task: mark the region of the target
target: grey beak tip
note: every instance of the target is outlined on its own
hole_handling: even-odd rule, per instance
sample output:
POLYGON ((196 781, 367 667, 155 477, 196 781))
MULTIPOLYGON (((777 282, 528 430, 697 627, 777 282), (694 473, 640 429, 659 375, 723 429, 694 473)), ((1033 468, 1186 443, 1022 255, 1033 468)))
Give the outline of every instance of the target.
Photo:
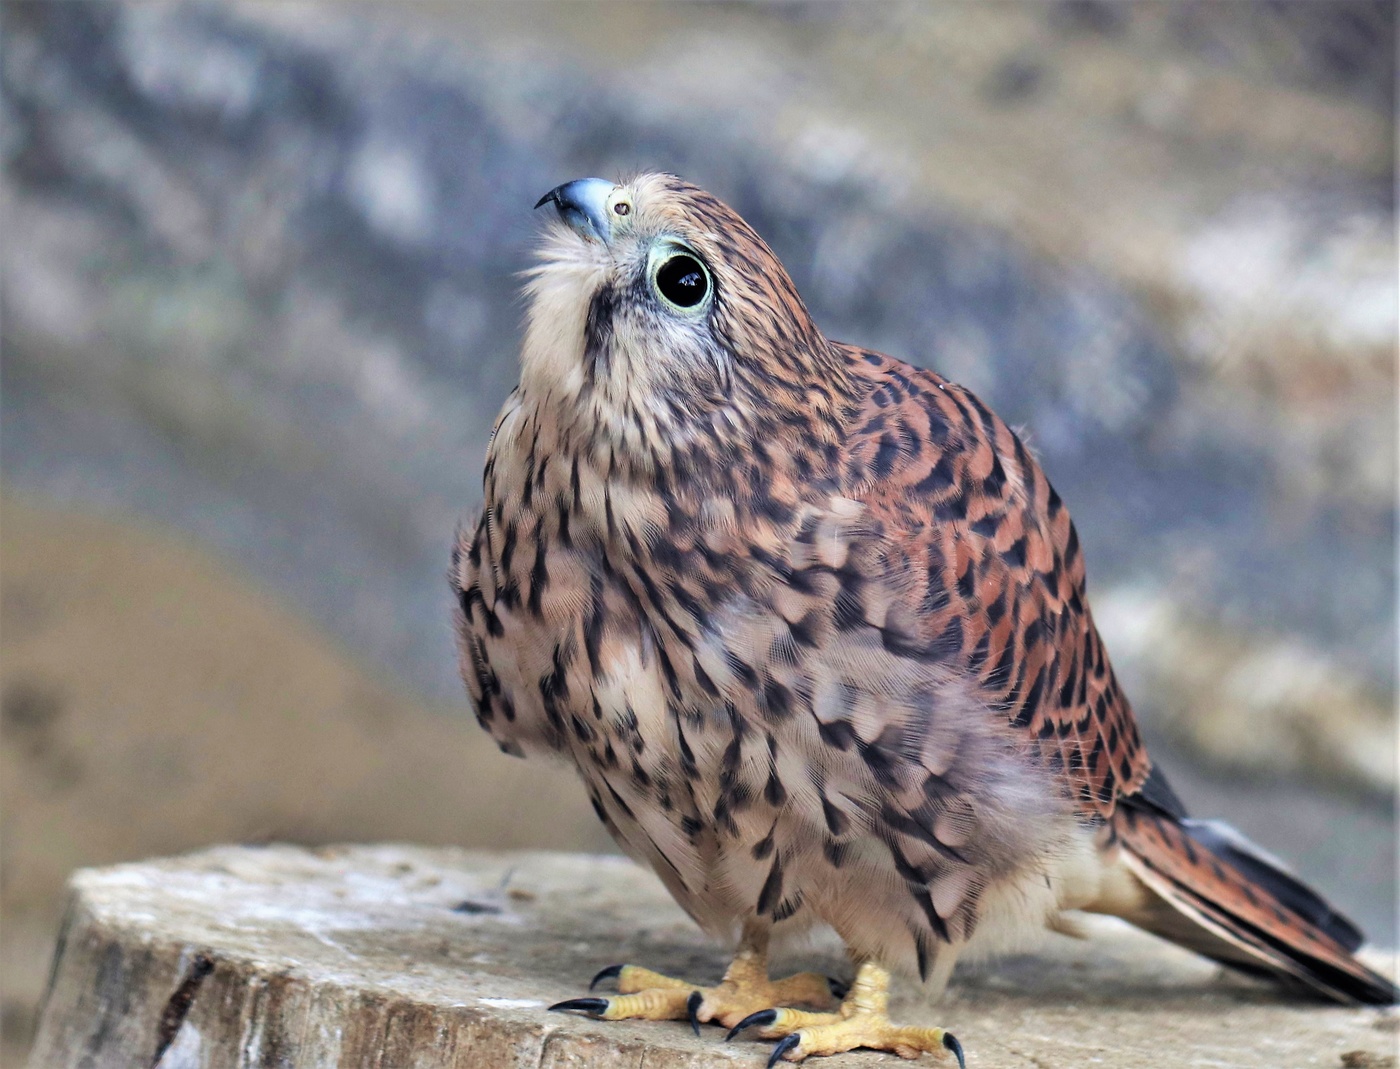
POLYGON ((537 209, 548 203, 553 204, 564 222, 581 234, 605 243, 609 240, 611 226, 607 211, 607 198, 615 186, 607 180, 595 178, 585 178, 564 183, 547 192, 535 205, 537 209))

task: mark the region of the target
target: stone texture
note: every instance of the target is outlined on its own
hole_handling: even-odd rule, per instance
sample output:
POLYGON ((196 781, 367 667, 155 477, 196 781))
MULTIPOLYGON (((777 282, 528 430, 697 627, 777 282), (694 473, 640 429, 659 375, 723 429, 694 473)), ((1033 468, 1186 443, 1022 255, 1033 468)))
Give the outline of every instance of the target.
MULTIPOLYGON (((716 1027, 696 1039, 682 1023, 604 1023, 545 1013, 548 1003, 578 994, 597 967, 628 959, 699 980, 716 980, 726 958, 682 917, 655 879, 622 859, 558 853, 484 853, 388 845, 316 849, 218 847, 187 857, 78 872, 71 881, 71 900, 31 1066, 154 1065, 164 1069, 225 1066, 548 1067, 628 1066, 651 1069, 762 1065, 768 1046, 743 1040, 725 1046, 716 1027)), ((960 1035, 974 1069, 1023 1069, 1090 1064, 1111 1069, 1190 1066, 1289 1067, 1383 1064, 1396 1044, 1396 1013, 1293 1002, 1116 923, 1093 920, 1090 940, 1051 939, 1034 954, 960 972, 948 996, 935 1008, 902 991, 895 1010, 909 1021, 936 1021, 960 1035)), ((779 965, 848 973, 836 947, 819 939, 801 953, 779 954, 779 965)), ((886 1056, 865 1052, 822 1063, 836 1067, 896 1065, 886 1056)))

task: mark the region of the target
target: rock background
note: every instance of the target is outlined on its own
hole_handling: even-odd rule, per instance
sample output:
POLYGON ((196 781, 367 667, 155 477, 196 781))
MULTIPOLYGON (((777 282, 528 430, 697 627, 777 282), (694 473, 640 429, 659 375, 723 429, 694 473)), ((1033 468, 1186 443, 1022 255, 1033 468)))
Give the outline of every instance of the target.
POLYGON ((537 774, 486 756, 461 712, 442 577, 451 528, 474 508, 489 423, 515 376, 517 272, 528 265, 538 193, 570 177, 660 167, 684 173, 732 202, 777 248, 826 332, 935 367, 969 384, 1026 434, 1077 517, 1101 625, 1160 759, 1195 810, 1228 817, 1314 878, 1384 942, 1394 945, 1396 434, 1393 7, 1391 3, 713 5, 7 3, 0 46, 3 382, 0 435, 7 491, 4 592, 5 901, 9 921, 22 901, 37 927, 22 950, 5 924, 7 1050, 21 1046, 61 869, 237 836, 375 837, 543 846, 567 831, 549 811, 493 833, 425 819, 420 793, 463 806, 479 783, 513 800, 531 795, 537 774), (333 635, 336 679, 377 678, 403 734, 378 740, 349 729, 355 702, 334 688, 278 718, 267 706, 321 641, 313 628, 333 635), (254 735, 273 751, 308 755, 295 780, 319 786, 331 767, 373 786, 375 818, 328 789, 313 822, 249 746, 254 735), (175 745, 228 762, 213 810, 189 806, 171 762, 126 760, 175 745), (219 715, 258 729, 239 739, 189 726, 214 677, 249 680, 219 715), (460 744, 461 768, 425 760, 419 779, 355 763, 388 749, 438 754, 460 744), (239 631, 227 617, 248 582, 278 591, 261 624, 239 631), (150 524, 181 530, 227 560, 182 567, 150 524), (151 625, 155 605, 175 603, 214 638, 192 644, 151 625), (123 655, 96 659, 67 620, 105 620, 123 655), (88 741, 83 753, 34 745, 34 717, 88 741), (259 629, 285 657, 286 677, 243 657, 259 629), (110 547, 145 544, 149 567, 129 572, 110 547), (116 837, 80 818, 93 805, 129 831, 116 837), (135 531, 49 509, 141 518, 135 531), (107 693, 127 694, 142 715, 112 718, 107 693), (55 594, 67 574, 90 576, 81 597, 55 594), (188 688, 146 685, 197 664, 188 688), (64 812, 43 809, 44 791, 70 798, 64 812), (134 775, 151 795, 112 793, 134 775))

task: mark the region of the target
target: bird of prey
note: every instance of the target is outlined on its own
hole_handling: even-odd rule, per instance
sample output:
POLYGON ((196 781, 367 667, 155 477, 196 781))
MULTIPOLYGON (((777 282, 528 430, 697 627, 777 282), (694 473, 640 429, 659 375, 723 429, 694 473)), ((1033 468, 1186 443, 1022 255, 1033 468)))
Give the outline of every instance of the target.
POLYGON ((452 570, 462 671, 480 723, 508 754, 559 754, 577 767, 599 818, 628 854, 652 867, 681 907, 708 932, 739 936, 737 955, 720 985, 705 987, 629 964, 602 970, 620 992, 556 1005, 598 1017, 711 1021, 778 1041, 769 1064, 863 1047, 963 1059, 960 1043, 941 1028, 899 1027, 885 1014, 891 968, 943 985, 961 952, 1006 946, 1078 909, 1113 914, 1241 971, 1280 979, 1343 1003, 1390 1003, 1395 987, 1355 958, 1360 932, 1260 850, 1223 824, 1191 819, 1146 750, 1090 614, 1081 547, 1067 508, 1020 437, 971 392, 938 374, 822 335, 771 248, 725 203, 675 176, 648 173, 622 184, 590 177, 560 185, 539 201, 557 213, 530 279, 520 381, 497 420, 485 462, 483 515, 457 538, 452 570), (857 967, 848 991, 815 974, 769 979, 769 935, 819 923, 836 930, 857 967))

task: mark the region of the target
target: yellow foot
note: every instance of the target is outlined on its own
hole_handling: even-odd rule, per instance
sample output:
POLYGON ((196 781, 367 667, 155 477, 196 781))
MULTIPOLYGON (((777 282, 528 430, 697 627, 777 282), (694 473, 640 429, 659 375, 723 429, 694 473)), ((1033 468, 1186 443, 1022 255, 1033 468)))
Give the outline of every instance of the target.
POLYGON ((810 1056, 830 1055, 860 1048, 888 1051, 905 1058, 916 1058, 926 1052, 949 1052, 955 1056, 960 1069, 966 1069, 961 1043, 951 1034, 937 1027, 909 1027, 892 1024, 887 1015, 889 973, 867 962, 860 969, 848 996, 836 1013, 812 1013, 786 1008, 772 1008, 755 1012, 732 1026, 726 1040, 751 1027, 759 1028, 761 1038, 782 1037, 771 1053, 767 1066, 771 1069, 781 1060, 799 1062, 810 1056))
POLYGON ((762 1007, 792 1003, 821 1006, 833 1004, 844 991, 844 985, 817 973, 802 973, 772 982, 766 976, 735 978, 733 965, 720 985, 704 987, 632 965, 615 965, 600 971, 590 984, 590 990, 604 979, 617 978, 619 994, 615 996, 575 998, 550 1006, 549 1010, 578 1011, 598 1019, 689 1020, 698 1036, 700 1023, 715 1022, 729 1028, 762 1007))
POLYGON ((767 977, 766 935, 749 932, 721 983, 707 988, 632 965, 614 965, 599 972, 590 984, 590 992, 601 980, 617 978, 618 996, 577 998, 554 1004, 549 1010, 577 1011, 598 1019, 689 1020, 698 1036, 700 1023, 715 1022, 730 1028, 758 1010, 793 1004, 821 1007, 831 1006, 846 992, 843 984, 817 973, 803 973, 772 981, 767 977))

